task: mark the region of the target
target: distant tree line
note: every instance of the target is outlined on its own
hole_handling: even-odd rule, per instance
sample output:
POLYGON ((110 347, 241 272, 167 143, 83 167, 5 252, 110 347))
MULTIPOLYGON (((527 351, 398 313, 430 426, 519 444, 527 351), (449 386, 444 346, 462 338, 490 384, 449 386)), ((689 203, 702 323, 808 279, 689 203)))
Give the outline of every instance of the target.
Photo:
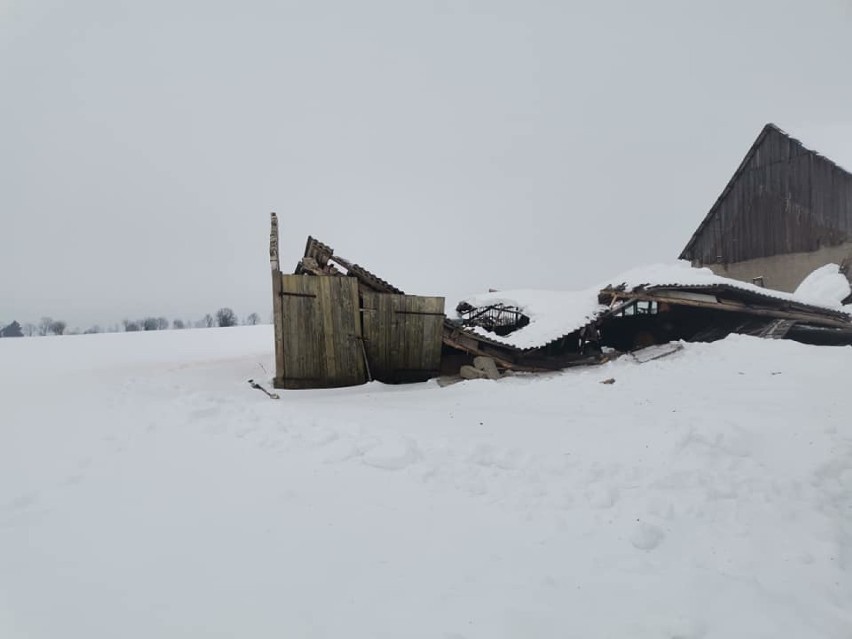
POLYGON ((82 331, 78 328, 70 329, 65 321, 44 317, 37 323, 26 323, 22 325, 16 321, 6 324, 0 321, 0 337, 22 337, 106 333, 163 330, 178 330, 192 328, 232 327, 240 325, 256 325, 261 323, 261 316, 255 312, 249 313, 241 323, 235 311, 228 307, 222 307, 213 314, 206 314, 200 319, 193 321, 176 318, 171 321, 163 316, 150 316, 136 320, 124 319, 121 324, 108 327, 94 325, 82 331))

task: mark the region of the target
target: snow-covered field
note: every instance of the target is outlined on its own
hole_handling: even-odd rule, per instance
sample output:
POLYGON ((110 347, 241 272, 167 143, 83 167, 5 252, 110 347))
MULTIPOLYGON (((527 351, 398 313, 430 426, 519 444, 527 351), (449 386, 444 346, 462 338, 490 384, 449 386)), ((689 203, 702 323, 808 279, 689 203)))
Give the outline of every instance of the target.
POLYGON ((628 358, 602 366, 544 376, 468 382, 441 388, 434 383, 397 387, 376 384, 336 391, 290 391, 274 402, 245 383, 272 370, 270 326, 245 328, 0 340, 0 637, 5 639, 361 637, 498 638, 510 637, 801 638, 852 636, 852 348, 824 348, 735 336, 715 344, 690 344, 674 355, 640 365, 628 358))

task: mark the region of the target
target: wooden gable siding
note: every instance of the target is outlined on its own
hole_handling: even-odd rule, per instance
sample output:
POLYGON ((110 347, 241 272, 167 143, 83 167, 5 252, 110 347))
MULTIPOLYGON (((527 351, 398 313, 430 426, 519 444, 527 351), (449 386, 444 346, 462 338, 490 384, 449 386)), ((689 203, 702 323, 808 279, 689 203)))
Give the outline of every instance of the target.
POLYGON ((312 388, 349 386, 367 382, 363 351, 357 279, 348 277, 320 277, 305 275, 281 275, 283 370, 276 376, 284 388, 312 388))
POLYGON ((377 380, 389 383, 401 383, 423 381, 436 376, 439 372, 441 360, 444 314, 444 298, 398 295, 366 292, 362 293, 364 339, 371 376, 377 380))
POLYGON ((826 246, 834 246, 852 239, 852 176, 829 160, 808 149, 773 125, 766 126, 729 183, 680 256, 701 264, 728 263, 794 252, 810 252, 826 246))

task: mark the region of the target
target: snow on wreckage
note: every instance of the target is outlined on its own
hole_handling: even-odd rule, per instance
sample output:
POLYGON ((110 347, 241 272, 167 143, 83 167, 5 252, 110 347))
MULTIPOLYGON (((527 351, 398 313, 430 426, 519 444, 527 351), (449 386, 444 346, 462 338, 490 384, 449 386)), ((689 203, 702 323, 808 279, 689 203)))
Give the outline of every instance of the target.
MULTIPOLYGON (((623 353, 674 341, 713 341, 734 333, 817 344, 852 344, 852 321, 839 300, 815 300, 803 294, 788 294, 713 275, 709 269, 692 268, 684 262, 631 271, 593 288, 576 292, 536 291, 495 291, 470 297, 458 304, 455 318, 445 316, 443 298, 409 295, 361 266, 335 254, 332 248, 311 237, 292 275, 281 272, 278 250, 278 221, 273 212, 270 242, 276 359, 275 387, 284 388, 314 388, 348 386, 376 380, 388 383, 418 382, 441 376, 496 377, 507 371, 528 372, 554 371, 571 366, 599 364, 623 353)), ((838 286, 820 286, 818 281, 810 290, 837 292, 838 286)))

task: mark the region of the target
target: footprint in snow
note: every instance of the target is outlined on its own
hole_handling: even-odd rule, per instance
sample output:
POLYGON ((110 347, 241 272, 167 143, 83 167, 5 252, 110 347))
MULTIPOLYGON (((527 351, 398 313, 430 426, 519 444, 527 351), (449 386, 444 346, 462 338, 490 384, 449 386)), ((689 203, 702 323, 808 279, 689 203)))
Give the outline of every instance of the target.
POLYGON ((614 487, 597 485, 592 487, 585 493, 590 506, 596 509, 606 509, 611 508, 619 501, 619 493, 614 487))
POLYGON ((379 440, 374 438, 360 439, 354 439, 347 437, 339 437, 321 449, 326 453, 323 457, 324 463, 341 463, 362 456, 369 450, 379 445, 379 440))
POLYGON ((334 430, 321 427, 315 427, 315 428, 308 430, 301 434, 301 439, 308 445, 314 447, 323 447, 339 439, 339 434, 334 430))
POLYGON ((661 528, 655 525, 643 522, 639 522, 635 527, 630 536, 630 542, 637 549, 649 551, 655 549, 663 541, 665 534, 661 528))
POLYGON ((386 470, 401 470, 417 462, 420 458, 420 452, 415 442, 407 438, 400 437, 384 439, 378 445, 367 450, 362 457, 363 464, 386 470))
POLYGON ((217 414, 219 410, 218 407, 208 407, 192 410, 189 414, 189 418, 193 420, 197 420, 202 421, 207 419, 217 414))

